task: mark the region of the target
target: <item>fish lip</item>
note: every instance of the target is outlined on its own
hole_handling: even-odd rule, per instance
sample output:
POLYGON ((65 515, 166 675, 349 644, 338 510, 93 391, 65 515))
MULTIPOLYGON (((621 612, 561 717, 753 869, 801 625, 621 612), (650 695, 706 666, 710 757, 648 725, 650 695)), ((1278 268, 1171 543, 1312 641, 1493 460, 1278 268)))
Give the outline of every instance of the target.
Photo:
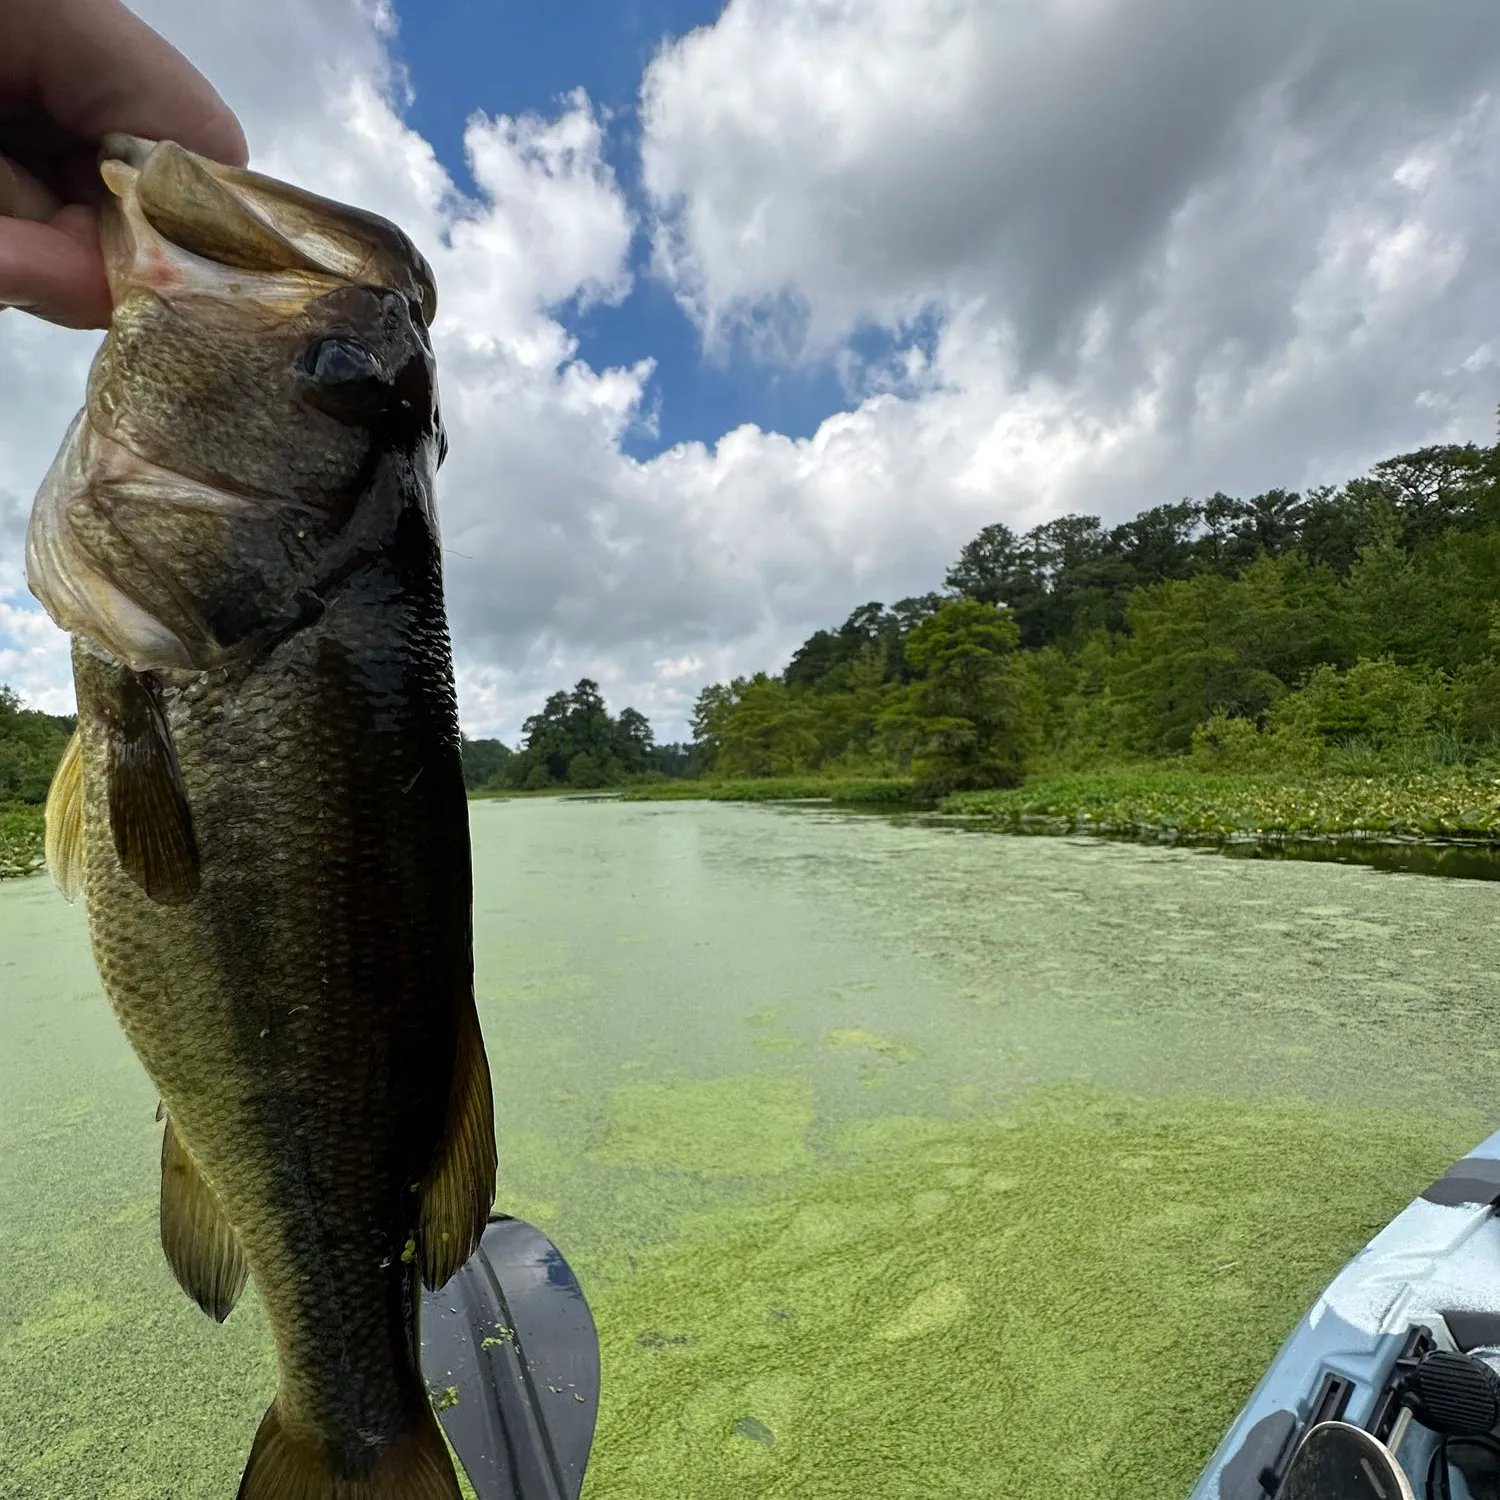
POLYGON ((107 161, 119 161, 139 170, 145 166, 147 158, 159 143, 121 132, 110 132, 101 138, 99 150, 99 160, 101 164, 107 161))
POLYGON ((265 323, 283 322, 321 295, 340 286, 357 285, 393 289, 406 299, 424 333, 436 316, 436 282, 427 260, 399 227, 379 215, 331 200, 271 177, 195 154, 170 140, 155 141, 117 131, 100 139, 99 172, 110 192, 101 229, 107 271, 115 304, 137 290, 152 291, 168 300, 211 301, 265 323))

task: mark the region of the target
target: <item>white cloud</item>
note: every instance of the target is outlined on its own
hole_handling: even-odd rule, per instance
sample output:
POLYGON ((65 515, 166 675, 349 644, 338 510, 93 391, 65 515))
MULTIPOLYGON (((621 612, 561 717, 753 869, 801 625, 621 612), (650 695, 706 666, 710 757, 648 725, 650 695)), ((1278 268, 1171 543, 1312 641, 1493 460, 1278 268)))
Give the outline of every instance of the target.
POLYGON ((983 0, 731 0, 720 20, 665 47, 648 70, 643 89, 645 181, 663 211, 655 236, 659 258, 710 335, 747 323, 822 355, 866 319, 896 328, 922 308, 984 296, 1042 364, 1072 341, 1078 319, 1099 303, 1131 306, 1170 252, 1175 216, 1207 185, 1232 182, 1272 152, 1283 171, 1257 180, 1257 198, 1238 197, 1226 225, 1234 236, 1275 224, 1283 254, 1295 259, 1320 217, 1305 189, 1363 192, 1405 164, 1408 187, 1420 185, 1421 140, 1496 80, 1500 41, 1487 3, 1459 0, 1435 14, 1399 0, 1266 0, 1254 6, 1208 6, 1197 0, 1040 0, 1024 7, 983 0), (1313 214, 1285 225, 1289 207, 1313 214))
MULTIPOLYGON (((660 263, 710 335, 782 359, 824 350, 867 396, 802 440, 746 426, 640 463, 623 454, 652 366, 596 371, 578 360, 558 307, 627 296, 632 218, 589 101, 574 94, 552 118, 474 118, 466 136, 478 201, 463 199, 425 141, 401 122, 405 80, 389 63, 389 12, 348 0, 231 0, 210 9, 156 0, 141 11, 195 58, 243 115, 258 167, 389 215, 409 229, 437 270, 441 305, 435 335, 451 455, 439 483, 462 707, 470 731, 513 733, 548 693, 586 674, 676 736, 703 682, 780 664, 803 636, 860 603, 934 588, 960 545, 991 519, 1025 526, 1072 508, 1115 519, 1183 494, 1341 479, 1405 445, 1490 434, 1500 249, 1487 232, 1500 176, 1500 40, 1485 0, 1449 0, 1441 16, 1398 0, 1270 0, 1259 6, 1204 6, 1200 0, 1056 0, 1002 7, 980 0, 732 0, 720 21, 664 49, 645 79, 644 160, 660 263), (894 331, 893 345, 867 361, 846 341, 872 322, 894 331)), ((19 607, 19 524, 80 395, 91 338, 42 330, 6 313, 0 327, 0 676, 53 707, 67 691, 62 639, 19 607)))

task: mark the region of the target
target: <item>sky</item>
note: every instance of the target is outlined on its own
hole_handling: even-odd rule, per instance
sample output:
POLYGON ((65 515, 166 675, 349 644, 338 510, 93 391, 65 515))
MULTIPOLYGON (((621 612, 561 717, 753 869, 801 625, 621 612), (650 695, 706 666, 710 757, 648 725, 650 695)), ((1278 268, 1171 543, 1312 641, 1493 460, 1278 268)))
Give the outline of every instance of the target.
MULTIPOLYGON (((1342 482, 1389 455, 1434 442, 1494 442, 1500 366, 1500 36, 1489 0, 983 0, 401 0, 140 0, 135 8, 204 70, 244 122, 256 168, 384 214, 407 228, 434 266, 440 293, 434 339, 451 453, 438 482, 448 598, 465 732, 510 740, 551 691, 594 677, 612 708, 637 707, 664 741, 684 737, 693 699, 706 683, 783 666, 801 640, 857 607, 936 589, 963 544, 993 520, 1021 529, 1072 511, 1114 523, 1167 500, 1342 482)), ((0 326, 0 673, 37 707, 72 708, 66 641, 26 593, 21 543, 32 498, 78 404, 97 338, 7 314, 0 326)))

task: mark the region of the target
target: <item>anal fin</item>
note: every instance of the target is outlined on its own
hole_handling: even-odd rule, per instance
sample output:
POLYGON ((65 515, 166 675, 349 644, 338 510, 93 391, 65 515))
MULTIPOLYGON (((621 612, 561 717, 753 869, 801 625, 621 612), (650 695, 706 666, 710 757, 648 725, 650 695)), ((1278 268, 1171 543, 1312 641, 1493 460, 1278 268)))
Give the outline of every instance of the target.
POLYGON ((412 1425, 393 1439, 371 1444, 367 1452, 340 1458, 323 1444, 309 1440, 284 1420, 276 1402, 268 1408, 255 1438, 236 1500, 461 1500, 461 1494, 444 1439, 431 1407, 424 1400, 420 1409, 414 1411, 412 1425))
POLYGON ((221 1324, 235 1306, 249 1274, 236 1235, 225 1218, 216 1196, 178 1139, 169 1117, 163 1138, 160 1219, 162 1249, 180 1285, 204 1311, 221 1324))
POLYGON ((422 1280, 433 1291, 444 1285, 477 1248, 494 1198, 497 1163, 490 1075, 475 1004, 470 997, 461 1009, 447 1121, 437 1155, 422 1186, 420 1233, 422 1280))
POLYGON ((119 706, 108 725, 108 802, 112 836, 121 866, 152 900, 165 905, 179 905, 193 898, 200 886, 199 858, 189 803, 154 675, 126 670, 121 675, 119 706))
POLYGON ((80 731, 75 730, 55 771, 47 796, 44 815, 45 828, 44 849, 46 863, 62 893, 71 901, 77 896, 83 885, 84 833, 83 809, 84 805, 83 768, 80 731))

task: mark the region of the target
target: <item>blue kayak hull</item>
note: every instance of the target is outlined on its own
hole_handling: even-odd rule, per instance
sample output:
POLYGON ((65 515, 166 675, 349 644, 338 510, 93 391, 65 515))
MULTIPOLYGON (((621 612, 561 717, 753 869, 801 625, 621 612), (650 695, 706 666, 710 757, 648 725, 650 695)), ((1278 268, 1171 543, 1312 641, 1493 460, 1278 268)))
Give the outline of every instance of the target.
MULTIPOLYGON (((1467 1351, 1500 1368, 1500 1179, 1500 1134, 1499 1130, 1475 1148, 1378 1233, 1337 1275, 1287 1340, 1207 1464, 1189 1500, 1264 1500, 1301 1434, 1317 1420, 1339 1419, 1374 1431, 1386 1439, 1397 1411, 1388 1394, 1390 1383, 1414 1354, 1428 1348, 1467 1351)), ((1415 1421, 1396 1424, 1392 1447, 1419 1495, 1438 1439, 1415 1421)), ((1459 1500, 1462 1481, 1455 1476, 1454 1497, 1459 1500)))

